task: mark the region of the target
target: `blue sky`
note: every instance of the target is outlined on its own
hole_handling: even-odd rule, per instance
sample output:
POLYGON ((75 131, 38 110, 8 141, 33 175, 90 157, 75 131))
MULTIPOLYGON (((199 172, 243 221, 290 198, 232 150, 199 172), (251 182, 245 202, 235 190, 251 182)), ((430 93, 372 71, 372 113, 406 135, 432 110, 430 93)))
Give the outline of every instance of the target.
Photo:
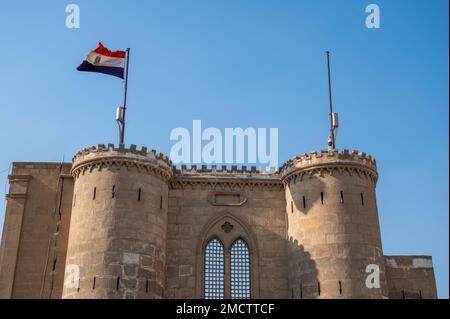
POLYGON ((328 106, 325 50, 331 50, 334 106, 341 118, 337 144, 338 148, 360 149, 376 157, 380 176, 377 190, 384 254, 424 254, 433 256, 440 297, 448 298, 449 188, 449 84, 448 1, 376 1, 381 10, 381 29, 365 28, 365 7, 370 1, 270 1, 245 0, 219 1, 75 1, 10 1, 3 3, 0 12, 0 33, 2 52, 2 75, 0 79, 0 107, 2 122, 0 126, 0 179, 2 191, 6 191, 8 166, 15 161, 69 161, 74 153, 84 147, 101 143, 117 142, 117 125, 114 120, 115 110, 122 100, 122 82, 118 78, 74 71, 90 49, 94 49, 99 39, 112 50, 131 48, 126 142, 146 146, 168 154, 173 143, 169 139, 170 131, 177 127, 192 128, 192 120, 201 119, 203 125, 223 129, 227 127, 278 128, 280 164, 295 155, 326 147, 328 106), (65 6, 70 3, 78 4, 81 11, 81 29, 66 29, 65 6))

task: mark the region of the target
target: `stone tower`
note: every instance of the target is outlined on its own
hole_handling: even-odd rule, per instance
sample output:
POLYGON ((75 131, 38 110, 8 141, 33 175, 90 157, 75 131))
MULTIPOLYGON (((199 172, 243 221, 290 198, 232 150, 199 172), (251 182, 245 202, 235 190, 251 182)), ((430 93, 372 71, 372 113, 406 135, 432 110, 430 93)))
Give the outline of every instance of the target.
POLYGON ((378 177, 375 160, 365 153, 333 150, 332 152, 324 151, 320 154, 313 152, 309 155, 305 154, 289 161, 279 170, 286 187, 286 197, 289 245, 288 255, 289 294, 294 298, 382 298, 388 296, 376 200, 375 188, 378 177), (379 286, 375 281, 369 280, 372 284, 370 289, 366 284, 367 277, 379 271, 379 286))
POLYGON ((128 150, 121 144, 117 149, 111 144, 106 147, 102 145, 81 151, 75 155, 71 172, 74 179, 73 201, 66 264, 66 272, 63 298, 162 298, 164 294, 167 222, 168 198, 168 181, 172 175, 172 164, 167 157, 153 151, 148 151, 144 146, 140 151, 132 144, 128 150))

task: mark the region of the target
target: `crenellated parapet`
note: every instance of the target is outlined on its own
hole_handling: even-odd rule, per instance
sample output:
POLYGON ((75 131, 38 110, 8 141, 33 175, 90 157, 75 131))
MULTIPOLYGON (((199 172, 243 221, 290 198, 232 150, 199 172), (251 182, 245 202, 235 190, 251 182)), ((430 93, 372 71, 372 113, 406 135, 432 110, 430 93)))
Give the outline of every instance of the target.
POLYGON ((239 188, 256 185, 257 189, 264 185, 278 186, 281 181, 288 184, 293 181, 302 180, 304 176, 312 176, 316 174, 320 176, 346 172, 351 175, 355 174, 368 177, 376 184, 378 176, 375 158, 367 154, 355 150, 331 151, 323 150, 319 153, 315 151, 295 157, 288 161, 276 172, 267 172, 258 170, 255 166, 241 166, 193 165, 189 166, 183 165, 177 169, 167 156, 154 150, 149 150, 145 147, 138 149, 132 144, 128 149, 123 145, 116 147, 112 144, 100 144, 96 147, 86 148, 80 151, 74 156, 71 174, 76 178, 87 171, 125 167, 129 168, 134 167, 140 171, 150 173, 160 177, 167 181, 171 180, 172 188, 184 187, 184 185, 204 184, 208 178, 210 183, 221 185, 228 183, 227 179, 234 179, 233 185, 237 182, 239 188))
POLYGON ((240 167, 233 165, 230 167, 226 165, 216 166, 218 165, 213 165, 209 166, 205 165, 198 166, 194 165, 188 166, 182 164, 181 169, 175 169, 175 176, 210 176, 215 177, 219 176, 227 177, 225 176, 234 177, 257 177, 272 178, 278 176, 276 173, 271 173, 259 170, 254 166, 248 167, 244 165, 240 167))
POLYGON ((170 179, 173 173, 173 165, 171 160, 166 156, 153 150, 148 150, 145 146, 138 150, 135 145, 131 144, 129 148, 125 148, 122 144, 116 147, 112 144, 105 145, 100 143, 97 147, 93 146, 80 151, 73 157, 73 165, 71 171, 72 176, 76 178, 87 171, 115 168, 119 169, 123 167, 129 168, 133 167, 140 171, 153 174, 166 180, 170 179))
POLYGON ((194 189, 199 187, 205 189, 228 191, 249 189, 250 190, 283 190, 283 184, 277 173, 271 173, 259 170, 254 166, 249 167, 233 165, 229 167, 225 165, 219 166, 214 165, 210 166, 205 165, 197 166, 193 165, 191 166, 182 165, 180 169, 176 169, 170 184, 171 189, 180 189, 189 188, 194 189))
POLYGON ((351 152, 345 149, 341 153, 337 150, 331 151, 323 150, 319 153, 313 150, 310 154, 305 154, 295 157, 288 161, 279 169, 279 173, 284 182, 289 184, 292 180, 296 181, 298 178, 303 179, 304 176, 312 176, 316 174, 322 176, 326 174, 331 175, 337 173, 341 174, 345 172, 351 175, 356 174, 370 178, 376 184, 378 176, 375 158, 365 153, 354 150, 351 152))

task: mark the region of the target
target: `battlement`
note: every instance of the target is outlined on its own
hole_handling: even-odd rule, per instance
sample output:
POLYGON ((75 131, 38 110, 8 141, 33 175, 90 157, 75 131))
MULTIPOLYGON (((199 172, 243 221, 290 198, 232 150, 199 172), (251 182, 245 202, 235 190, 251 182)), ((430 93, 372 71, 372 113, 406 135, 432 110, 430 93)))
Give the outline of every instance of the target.
POLYGON ((170 176, 181 177, 225 177, 277 179, 285 179, 290 176, 299 172, 328 169, 348 169, 360 171, 362 170, 376 181, 377 175, 376 160, 370 155, 356 150, 350 151, 346 149, 340 152, 337 150, 330 152, 324 149, 320 153, 313 151, 309 154, 304 153, 300 156, 294 157, 279 168, 278 172, 267 172, 259 170, 254 166, 249 167, 244 165, 240 167, 236 165, 229 166, 225 165, 182 165, 178 169, 167 156, 154 150, 149 150, 145 147, 139 149, 132 143, 128 149, 122 144, 117 147, 112 144, 105 145, 100 143, 97 147, 93 146, 82 150, 75 154, 73 161, 72 174, 79 171, 79 167, 85 167, 88 163, 102 161, 108 166, 112 164, 118 165, 124 162, 145 162, 156 164, 165 170, 170 176))
POLYGON ((157 168, 164 171, 164 175, 168 178, 172 175, 173 169, 173 163, 167 156, 154 150, 148 150, 147 147, 142 147, 141 149, 137 149, 136 145, 132 144, 127 148, 122 143, 116 148, 113 143, 106 146, 100 143, 97 147, 93 146, 89 148, 86 148, 76 153, 72 160, 73 161, 72 174, 74 176, 88 169, 107 167, 114 165, 119 166, 123 165, 129 167, 134 165, 139 169, 143 168, 148 170, 151 168, 153 171, 157 168))
POLYGON ((72 160, 74 163, 81 159, 84 159, 91 154, 102 154, 108 152, 112 155, 127 154, 125 153, 140 155, 150 158, 164 161, 167 165, 172 166, 172 161, 165 155, 161 153, 156 152, 156 150, 148 150, 144 145, 141 149, 137 149, 136 145, 132 144, 127 148, 122 144, 119 145, 119 147, 115 147, 114 144, 109 144, 106 147, 105 144, 98 144, 97 148, 94 146, 87 148, 85 148, 77 153, 75 155, 72 160))
POLYGON ((325 168, 329 169, 334 168, 341 170, 344 169, 354 169, 367 171, 374 179, 376 182, 377 176, 377 170, 376 161, 372 156, 360 151, 354 150, 350 152, 347 148, 340 152, 336 150, 333 151, 323 150, 319 153, 313 150, 309 155, 305 153, 300 156, 294 157, 279 168, 279 173, 282 178, 291 175, 293 172, 315 170, 325 168))
POLYGON ((207 166, 209 165, 192 165, 188 167, 187 165, 182 165, 180 169, 174 169, 174 176, 189 177, 197 177, 201 176, 208 177, 228 177, 251 178, 279 178, 279 175, 275 172, 266 172, 259 170, 254 166, 248 167, 244 165, 239 168, 237 165, 232 165, 231 167, 224 165, 219 166, 215 165, 207 166))

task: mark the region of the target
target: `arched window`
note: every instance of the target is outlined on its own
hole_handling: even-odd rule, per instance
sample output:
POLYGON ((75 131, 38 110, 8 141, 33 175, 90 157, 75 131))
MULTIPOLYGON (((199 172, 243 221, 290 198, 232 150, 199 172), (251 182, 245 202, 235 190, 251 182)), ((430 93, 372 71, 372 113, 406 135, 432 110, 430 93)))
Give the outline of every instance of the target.
POLYGON ((238 239, 232 244, 231 249, 231 299, 247 299, 251 298, 251 284, 250 280, 251 276, 250 259, 250 254, 248 246, 244 240, 238 239))
POLYGON ((224 299, 224 249, 222 243, 217 239, 212 239, 206 246, 204 256, 205 268, 204 285, 205 299, 224 299))
POLYGON ((234 217, 227 215, 213 220, 207 224, 199 242, 196 255, 197 264, 196 271, 197 276, 196 283, 196 297, 208 299, 242 299, 259 298, 259 259, 257 242, 247 226, 234 217))

